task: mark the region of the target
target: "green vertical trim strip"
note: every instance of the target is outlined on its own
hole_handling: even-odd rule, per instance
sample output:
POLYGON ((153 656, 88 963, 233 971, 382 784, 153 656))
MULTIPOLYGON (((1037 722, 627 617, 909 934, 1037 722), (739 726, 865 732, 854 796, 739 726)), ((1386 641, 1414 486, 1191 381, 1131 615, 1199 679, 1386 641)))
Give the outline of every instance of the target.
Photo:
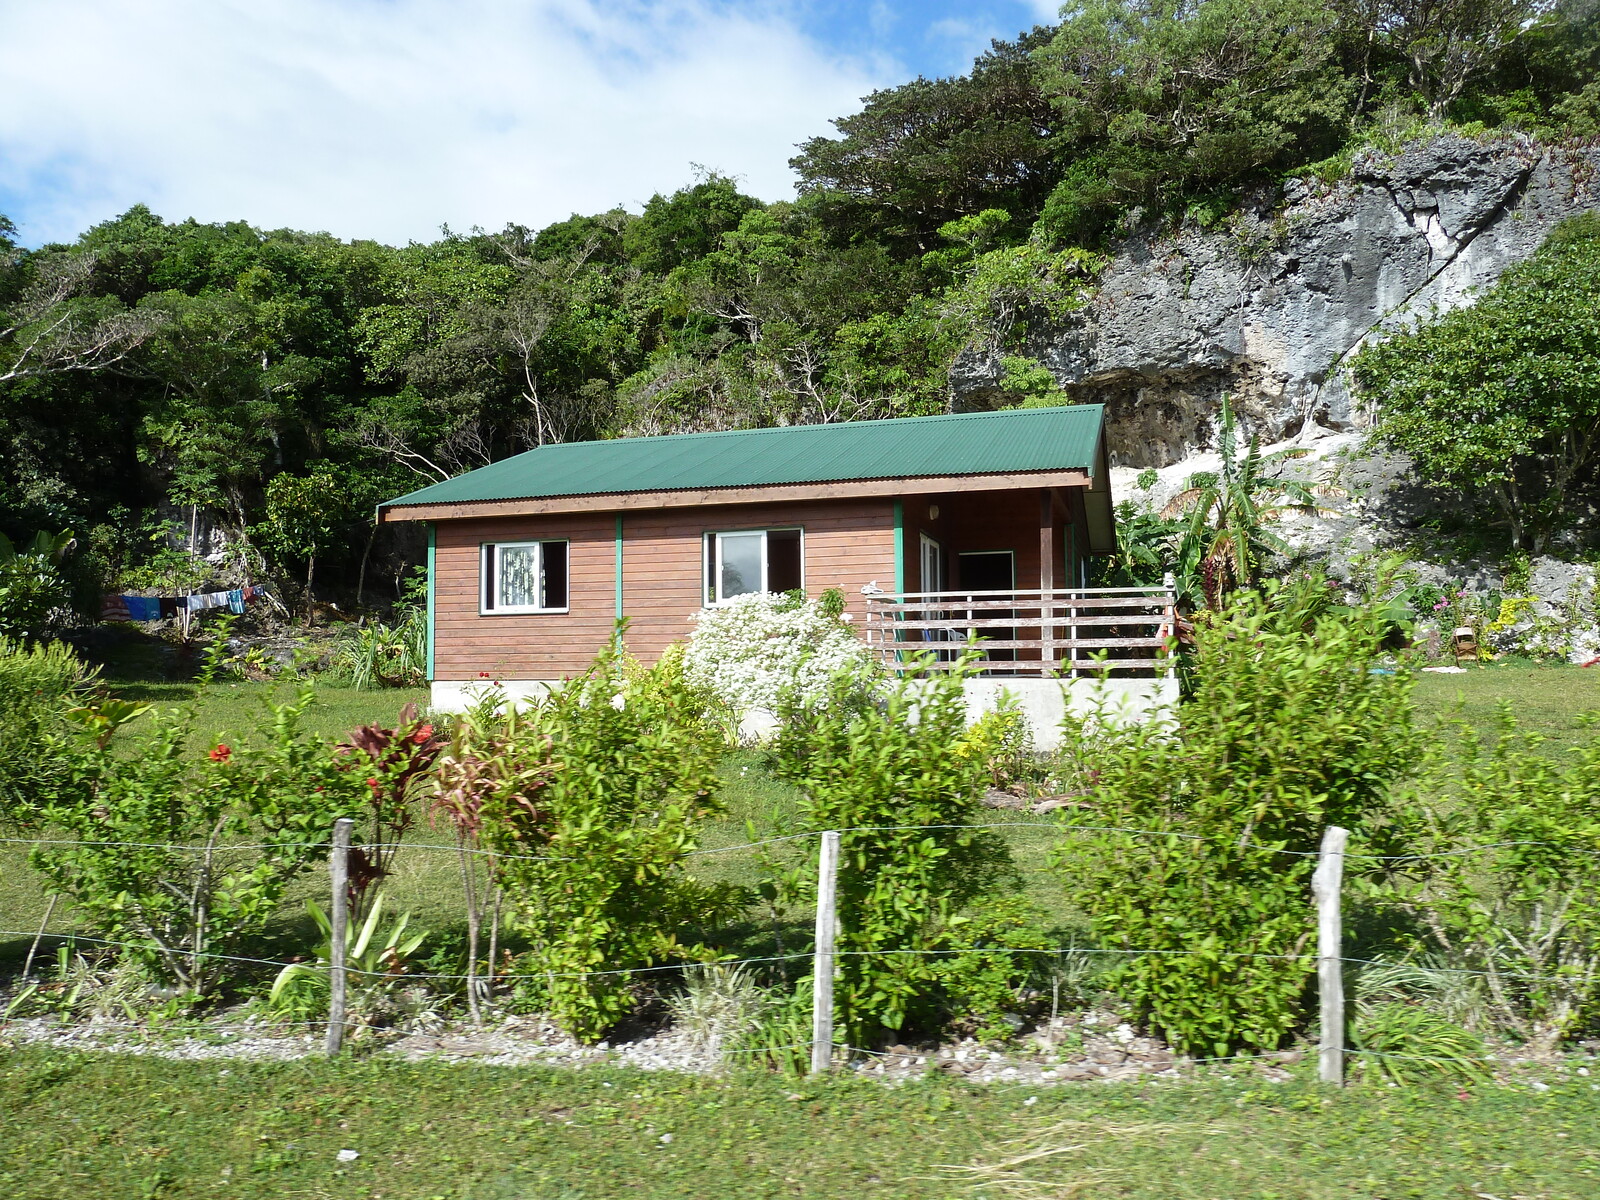
POLYGON ((898 497, 894 502, 893 510, 894 528, 894 568, 895 574, 894 589, 897 594, 903 594, 906 590, 905 571, 904 502, 898 497))
POLYGON ((426 612, 427 632, 426 677, 430 683, 435 679, 436 572, 436 524, 429 522, 428 530, 426 612))
POLYGON ((620 621, 624 615, 624 592, 623 571, 624 537, 623 514, 617 513, 615 520, 615 618, 620 621))

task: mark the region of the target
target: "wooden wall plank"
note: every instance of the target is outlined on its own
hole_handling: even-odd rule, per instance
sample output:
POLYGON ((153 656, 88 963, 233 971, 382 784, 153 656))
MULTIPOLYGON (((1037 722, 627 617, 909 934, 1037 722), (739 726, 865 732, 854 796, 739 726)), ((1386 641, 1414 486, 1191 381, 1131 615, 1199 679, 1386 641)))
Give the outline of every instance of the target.
MULTIPOLYGON (((558 679, 581 673, 610 638, 615 612, 615 513, 581 513, 440 521, 437 536, 435 676, 442 681, 558 679), (569 613, 481 615, 479 611, 479 548, 482 543, 558 538, 569 540, 569 613)), ((689 615, 701 608, 703 534, 709 530, 801 526, 804 530, 805 583, 812 596, 831 586, 843 589, 857 629, 865 622, 865 603, 859 589, 870 580, 892 588, 894 564, 892 500, 875 498, 628 513, 624 515, 623 611, 630 618, 629 649, 648 662, 690 631, 689 615)))

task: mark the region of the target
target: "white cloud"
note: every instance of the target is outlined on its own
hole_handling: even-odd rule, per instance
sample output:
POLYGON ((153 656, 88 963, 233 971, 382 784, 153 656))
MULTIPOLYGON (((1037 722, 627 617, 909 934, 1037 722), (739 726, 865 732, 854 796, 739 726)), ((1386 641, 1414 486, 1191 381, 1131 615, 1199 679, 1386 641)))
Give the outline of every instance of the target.
POLYGON ((510 220, 533 226, 622 203, 634 208, 652 193, 689 182, 691 161, 742 177, 747 190, 772 200, 792 193, 792 146, 858 106, 859 97, 888 82, 882 57, 841 58, 810 40, 776 13, 702 0, 192 0, 0 0, 0 208, 18 220, 25 243, 65 239, 141 200, 168 218, 233 219, 393 241, 432 238, 441 224, 497 228, 510 220))

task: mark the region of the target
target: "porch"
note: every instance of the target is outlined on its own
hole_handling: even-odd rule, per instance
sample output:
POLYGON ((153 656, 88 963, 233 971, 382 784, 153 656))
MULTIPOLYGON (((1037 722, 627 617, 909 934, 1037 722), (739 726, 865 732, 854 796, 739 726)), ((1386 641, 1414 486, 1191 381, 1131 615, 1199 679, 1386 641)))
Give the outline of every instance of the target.
POLYGON ((973 641, 980 656, 979 675, 1067 679, 1117 672, 1122 677, 1170 677, 1175 662, 1168 652, 1176 629, 1175 595, 1170 588, 987 590, 890 593, 863 588, 867 614, 863 632, 869 646, 889 664, 904 670, 917 659, 925 669, 950 669, 973 641))

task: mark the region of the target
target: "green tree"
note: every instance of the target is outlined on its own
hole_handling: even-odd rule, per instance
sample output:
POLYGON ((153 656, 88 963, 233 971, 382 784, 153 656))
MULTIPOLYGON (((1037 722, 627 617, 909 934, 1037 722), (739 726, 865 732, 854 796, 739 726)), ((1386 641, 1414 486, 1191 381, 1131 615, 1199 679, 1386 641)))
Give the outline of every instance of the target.
POLYGON ((255 537, 270 551, 282 559, 300 559, 305 561, 305 604, 307 614, 311 610, 315 570, 318 557, 330 551, 342 538, 349 519, 348 493, 334 473, 323 466, 306 477, 283 473, 273 477, 266 488, 264 521, 254 529, 255 537))
POLYGON ((1408 456, 1421 479, 1492 499, 1514 548, 1539 553, 1569 516, 1566 495, 1594 462, 1600 421, 1600 214, 1588 213, 1562 222, 1530 259, 1511 268, 1473 304, 1364 348, 1351 369, 1359 391, 1376 410, 1375 439, 1408 456))
POLYGON ((739 192, 735 179, 708 171, 700 181, 669 196, 655 195, 646 204, 641 217, 627 225, 621 237, 629 260, 643 271, 662 274, 714 251, 722 235, 738 227, 746 214, 763 206, 759 200, 739 192))
POLYGON ((1508 49, 1555 12, 1556 0, 1344 0, 1345 12, 1372 42, 1404 63, 1407 85, 1423 102, 1431 119, 1440 121, 1472 80, 1492 70, 1508 49))
POLYGON ((799 173, 802 201, 841 239, 869 238, 883 241, 901 253, 924 253, 936 248, 942 225, 992 208, 1033 215, 1049 191, 1055 167, 1055 114, 1040 86, 1030 53, 1048 40, 1049 30, 1037 28, 1012 42, 995 41, 966 75, 930 80, 923 78, 869 95, 860 113, 833 121, 840 136, 808 139, 790 164, 799 173))
POLYGON ((1036 51, 1042 86, 1055 105, 1061 140, 1071 146, 1071 163, 1044 206, 1041 224, 1052 236, 1072 241, 1098 236, 1118 212, 1134 204, 1170 208, 1186 195, 1235 188, 1262 173, 1334 151, 1342 137, 1352 85, 1336 63, 1336 13, 1318 0, 1093 0, 1071 11, 1047 46, 1036 51))

